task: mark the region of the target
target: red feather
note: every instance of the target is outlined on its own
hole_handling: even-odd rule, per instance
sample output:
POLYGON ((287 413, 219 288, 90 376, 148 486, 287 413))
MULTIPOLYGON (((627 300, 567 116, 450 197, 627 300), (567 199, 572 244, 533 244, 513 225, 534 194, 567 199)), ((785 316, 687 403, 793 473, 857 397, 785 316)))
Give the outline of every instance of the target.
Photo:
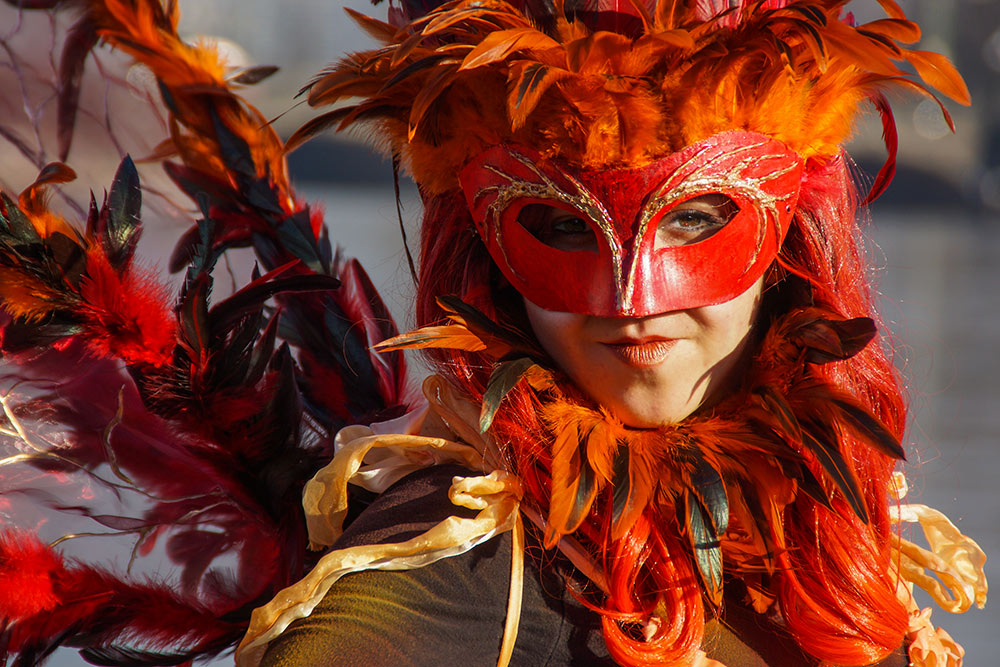
POLYGON ((111 266, 104 254, 95 249, 88 254, 87 273, 81 283, 80 292, 84 300, 83 315, 92 328, 86 342, 98 356, 123 359, 128 364, 145 363, 158 366, 170 363, 176 339, 175 334, 176 327, 175 318, 169 306, 166 290, 150 275, 146 275, 130 266, 124 275, 119 275, 111 266))
POLYGON ((883 126, 883 138, 888 153, 886 161, 880 170, 862 204, 868 205, 877 199, 888 187, 895 174, 898 145, 898 134, 892 110, 886 97, 880 93, 870 97, 881 117, 883 126))
MULTIPOLYGON (((336 272, 342 283, 337 299, 347 317, 358 324, 363 333, 369 349, 376 345, 397 335, 398 331, 388 310, 382 301, 365 270, 357 260, 350 259, 336 272)), ((378 354, 373 352, 369 355, 376 372, 379 391, 389 405, 404 404, 405 376, 403 352, 389 352, 378 354)))
POLYGON ((320 404, 325 410, 334 415, 345 423, 352 420, 352 416, 347 407, 347 394, 343 375, 335 369, 319 360, 305 348, 299 351, 299 362, 302 377, 307 388, 313 387, 323 389, 312 394, 307 393, 307 398, 320 404))
POLYGON ((19 620, 52 610, 61 602, 54 589, 54 579, 62 570, 62 561, 33 535, 12 531, 0 535, 0 618, 19 620))
POLYGON ((18 541, 12 551, 10 538, 3 540, 1 558, 26 554, 42 562, 48 569, 31 573, 21 581, 39 590, 47 590, 60 604, 31 608, 25 603, 0 609, 18 620, 9 630, 9 650, 20 651, 48 643, 49 638, 83 631, 90 642, 110 642, 129 636, 141 636, 146 646, 152 648, 178 648, 186 652, 192 650, 219 651, 240 632, 238 627, 222 618, 228 609, 210 609, 186 599, 167 586, 148 583, 127 583, 103 570, 64 562, 55 551, 31 539, 18 541))

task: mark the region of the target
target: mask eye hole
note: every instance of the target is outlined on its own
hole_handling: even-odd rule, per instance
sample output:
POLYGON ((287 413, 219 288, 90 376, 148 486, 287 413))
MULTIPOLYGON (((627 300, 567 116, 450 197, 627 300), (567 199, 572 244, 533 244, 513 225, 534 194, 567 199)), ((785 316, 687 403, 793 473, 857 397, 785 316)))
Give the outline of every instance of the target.
POLYGON ((585 251, 597 254, 599 250, 596 235, 588 220, 578 213, 554 206, 542 204, 528 204, 518 214, 518 222, 539 241, 548 246, 562 251, 585 251))
POLYGON ((693 244, 705 240, 721 230, 740 209, 733 200, 721 193, 711 193, 687 200, 677 205, 661 217, 657 225, 654 249, 693 244))

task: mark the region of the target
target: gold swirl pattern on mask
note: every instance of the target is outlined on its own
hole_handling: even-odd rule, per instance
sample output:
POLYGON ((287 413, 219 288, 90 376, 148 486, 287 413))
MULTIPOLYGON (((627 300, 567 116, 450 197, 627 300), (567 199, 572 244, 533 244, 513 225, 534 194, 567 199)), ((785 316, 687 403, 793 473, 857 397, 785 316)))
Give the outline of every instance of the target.
MULTIPOLYGON (((508 154, 538 177, 539 181, 528 181, 505 172, 495 166, 487 165, 486 169, 506 180, 507 184, 486 186, 476 192, 474 201, 491 194, 497 194, 487 208, 484 224, 488 233, 492 233, 508 267, 516 274, 516 269, 511 265, 503 240, 500 218, 515 200, 527 198, 557 202, 567 205, 592 221, 602 233, 610 250, 615 278, 616 288, 620 289, 623 265, 621 244, 616 238, 610 214, 598 198, 579 181, 570 174, 560 171, 560 175, 572 184, 576 192, 567 191, 556 183, 529 158, 512 149, 508 154)), ((620 290, 616 297, 620 300, 620 290)))
MULTIPOLYGON (((747 169, 767 160, 787 157, 781 153, 755 154, 748 155, 738 162, 733 169, 720 176, 716 174, 706 175, 706 171, 726 159, 741 153, 755 151, 766 144, 768 139, 756 143, 740 146, 712 157, 678 179, 678 174, 684 174, 687 168, 703 159, 703 155, 714 146, 705 146, 676 168, 644 206, 637 231, 632 240, 634 254, 645 235, 649 223, 662 212, 695 195, 717 192, 724 194, 728 192, 736 193, 754 202, 758 209, 766 215, 759 218, 756 248, 744 268, 744 274, 758 257, 765 237, 768 218, 772 222, 777 234, 778 206, 790 201, 794 202, 797 192, 789 192, 782 195, 771 194, 764 189, 765 185, 793 171, 798 165, 797 159, 785 167, 758 177, 745 176, 747 169)), ((633 262, 629 269, 626 283, 622 289, 624 303, 630 303, 635 287, 635 273, 637 264, 633 262)), ((780 237, 775 241, 780 245, 780 237)))

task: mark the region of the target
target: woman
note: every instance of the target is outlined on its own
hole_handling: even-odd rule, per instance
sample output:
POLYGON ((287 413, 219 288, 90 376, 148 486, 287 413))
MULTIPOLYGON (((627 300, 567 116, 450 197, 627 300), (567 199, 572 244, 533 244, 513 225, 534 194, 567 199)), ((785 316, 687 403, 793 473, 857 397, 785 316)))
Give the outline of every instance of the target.
POLYGON ((88 0, 64 47, 58 91, 60 153, 69 152, 81 64, 99 37, 147 65, 158 81, 171 135, 154 153, 179 157, 167 170, 201 212, 171 260, 188 271, 175 309, 153 277, 134 266, 140 181, 130 160, 124 160, 103 207, 93 205, 82 233, 46 208, 45 189, 74 175, 64 164, 47 164, 36 181, 0 207, 0 347, 29 391, 20 406, 4 394, 5 432, 21 449, 2 465, 30 467, 26 482, 5 476, 4 500, 36 497, 45 483, 87 482, 58 508, 135 538, 133 558, 164 545, 181 572, 177 590, 73 562, 31 536, 0 535, 0 609, 7 645, 24 665, 40 662, 59 643, 83 646, 86 658, 106 664, 170 664, 226 650, 252 621, 236 657, 241 664, 492 662, 522 664, 932 664, 959 660, 960 649, 913 605, 909 583, 928 584, 931 562, 952 590, 934 593, 952 611, 985 599, 979 552, 944 519, 897 503, 903 492, 893 474, 905 410, 895 375, 877 343, 855 222, 857 201, 842 148, 859 104, 869 99, 882 116, 890 157, 865 201, 878 195, 891 178, 896 136, 883 89, 925 87, 894 64, 905 59, 929 85, 964 103, 968 92, 944 57, 902 48, 920 33, 890 0, 881 1, 890 18, 854 27, 839 1, 588 5, 459 1, 431 9, 419 3, 391 9, 392 24, 356 17, 385 47, 350 57, 310 85, 313 105, 360 97, 308 123, 285 145, 232 90, 267 75, 261 68, 230 75, 211 51, 179 41, 175 4, 143 0, 88 0), (416 311, 423 328, 384 343, 385 359, 369 359, 365 348, 395 334, 360 267, 334 257, 318 216, 296 200, 286 178, 282 153, 323 128, 367 121, 419 184, 425 204, 416 311), (230 298, 209 306, 213 267, 226 248, 252 244, 267 271, 230 298), (367 416, 403 404, 401 348, 430 348, 436 371, 424 384, 425 406, 387 423, 367 416), (918 519, 934 526, 928 537, 947 563, 897 537, 896 521, 918 519), (139 516, 119 516, 86 504, 97 490, 149 503, 139 516), (48 447, 27 427, 56 421, 69 431, 68 444, 48 447), (300 492, 303 480, 328 459, 325 436, 344 424, 331 461, 300 492), (232 553, 238 560, 237 578, 211 566, 232 553), (281 312, 267 319, 265 302, 277 294, 281 312))
POLYGON ((525 664, 690 664, 718 659, 725 664, 924 664, 914 605, 901 584, 890 497, 906 409, 894 371, 874 338, 873 308, 857 237, 857 200, 842 147, 860 102, 871 101, 883 117, 890 157, 864 203, 879 195, 892 177, 895 134, 883 90, 902 86, 930 92, 892 62, 906 59, 926 81, 964 104, 968 91, 943 57, 902 48, 920 33, 893 3, 882 3, 890 18, 855 27, 840 3, 685 3, 665 1, 604 7, 454 2, 429 11, 415 3, 390 10, 392 25, 357 19, 384 47, 349 57, 311 84, 309 102, 318 106, 356 95, 362 101, 320 116, 289 141, 292 146, 322 128, 365 121, 412 174, 425 201, 416 317, 427 327, 389 342, 385 349, 432 348, 436 375, 424 385, 434 419, 341 433, 339 454, 306 492, 306 507, 325 546, 340 535, 347 481, 383 494, 342 534, 314 572, 258 613, 237 657, 253 664, 272 641, 262 664, 424 664, 433 660, 525 664), (485 494, 520 501, 475 535, 440 536, 440 521, 456 511, 445 494, 494 469, 503 471, 485 494), (492 535, 513 525, 512 543, 492 535), (421 462, 403 451, 438 452, 421 462), (513 552, 508 603, 505 566, 513 552), (522 539, 527 569, 520 592, 522 539))

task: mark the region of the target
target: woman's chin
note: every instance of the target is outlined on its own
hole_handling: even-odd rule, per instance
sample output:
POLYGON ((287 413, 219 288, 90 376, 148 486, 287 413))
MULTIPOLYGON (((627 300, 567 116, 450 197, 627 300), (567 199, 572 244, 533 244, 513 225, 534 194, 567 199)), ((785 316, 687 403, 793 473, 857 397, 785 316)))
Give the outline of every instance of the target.
POLYGON ((686 401, 675 404, 661 397, 659 401, 652 397, 632 397, 630 401, 613 400, 603 404, 613 415, 625 425, 632 428, 649 429, 675 424, 684 420, 697 409, 697 404, 691 405, 686 401))

